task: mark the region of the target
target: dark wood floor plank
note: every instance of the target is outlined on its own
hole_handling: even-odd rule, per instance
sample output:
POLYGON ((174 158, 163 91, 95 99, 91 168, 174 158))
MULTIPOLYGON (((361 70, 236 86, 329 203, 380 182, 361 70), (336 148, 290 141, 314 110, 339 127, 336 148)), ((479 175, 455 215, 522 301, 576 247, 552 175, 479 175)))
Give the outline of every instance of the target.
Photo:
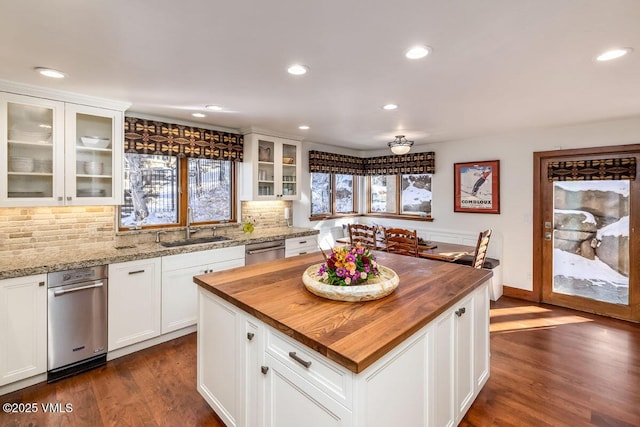
MULTIPOLYGON (((491 336, 491 377, 460 425, 467 427, 581 427, 623 427, 640 426, 640 325, 560 308, 502 297, 497 303, 492 303, 491 336)), ((106 366, 51 384, 41 384, 1 396, 0 402, 72 403, 74 412, 65 414, 0 414, 0 426, 76 426, 80 427, 109 426, 199 426, 222 427, 222 423, 196 390, 196 335, 192 334, 109 362, 106 366)))

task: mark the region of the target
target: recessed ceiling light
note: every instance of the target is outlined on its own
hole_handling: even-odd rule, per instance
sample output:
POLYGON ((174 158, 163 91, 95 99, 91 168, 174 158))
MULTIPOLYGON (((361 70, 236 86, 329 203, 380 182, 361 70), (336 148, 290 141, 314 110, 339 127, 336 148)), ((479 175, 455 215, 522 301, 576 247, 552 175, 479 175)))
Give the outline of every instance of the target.
POLYGON ((418 59, 426 57, 431 51, 431 48, 427 46, 415 46, 406 51, 405 56, 410 59, 418 59))
POLYGON ((212 111, 222 111, 223 109, 223 107, 216 105, 206 105, 205 108, 212 111))
POLYGON ((299 64, 295 64, 293 65, 292 65, 287 69, 288 73, 292 74, 293 75, 302 75, 307 73, 309 69, 307 66, 299 64))
POLYGON ((192 113, 192 115, 193 117, 202 118, 206 117, 206 115, 202 113, 199 113, 195 112, 197 113, 192 113))
POLYGON ((311 128, 307 125, 300 125, 298 128, 301 130, 307 130, 311 128))
POLYGON ((596 59, 598 61, 607 61, 619 58, 626 55, 632 51, 632 48, 620 48, 618 49, 614 49, 606 51, 597 56, 596 59))
POLYGON ((36 67, 33 69, 39 73, 44 76, 54 78, 59 78, 57 79, 64 78, 66 75, 62 72, 54 69, 43 67, 36 67))
POLYGON ((394 104, 387 104, 382 107, 385 110, 394 110, 398 108, 398 105, 394 104))

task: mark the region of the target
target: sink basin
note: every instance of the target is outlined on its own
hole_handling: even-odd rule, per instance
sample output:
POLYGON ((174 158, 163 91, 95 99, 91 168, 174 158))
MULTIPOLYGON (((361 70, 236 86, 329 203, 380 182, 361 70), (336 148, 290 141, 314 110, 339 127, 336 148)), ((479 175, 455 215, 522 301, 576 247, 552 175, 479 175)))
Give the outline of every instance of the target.
POLYGON ((223 241, 230 240, 230 238, 225 236, 211 236, 213 237, 194 238, 194 239, 174 241, 168 242, 161 242, 160 244, 165 247, 175 247, 189 245, 207 243, 218 242, 223 241))

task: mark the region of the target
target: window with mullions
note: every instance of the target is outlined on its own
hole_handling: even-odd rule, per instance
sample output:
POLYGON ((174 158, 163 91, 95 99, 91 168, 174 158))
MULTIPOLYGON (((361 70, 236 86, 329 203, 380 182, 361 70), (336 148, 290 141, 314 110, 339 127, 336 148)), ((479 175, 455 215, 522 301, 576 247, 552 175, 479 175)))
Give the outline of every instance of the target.
POLYGON ((142 227, 177 226, 185 225, 186 218, 179 213, 186 211, 186 206, 192 207, 194 222, 201 223, 213 223, 223 221, 231 221, 235 219, 234 202, 234 182, 235 168, 233 162, 207 159, 185 158, 180 159, 174 156, 168 156, 124 153, 124 203, 120 208, 120 228, 142 227), (180 173, 186 167, 186 173, 180 173), (183 211, 180 206, 185 206, 183 211))
POLYGON ((353 175, 322 173, 315 172, 311 174, 311 217, 323 217, 337 215, 352 214, 357 212, 357 178, 353 175))
POLYGON ((389 175, 385 176, 379 175, 369 177, 369 200, 368 213, 373 214, 400 216, 408 216, 431 217, 431 211, 432 195, 431 186, 432 174, 404 174, 400 175, 389 175))

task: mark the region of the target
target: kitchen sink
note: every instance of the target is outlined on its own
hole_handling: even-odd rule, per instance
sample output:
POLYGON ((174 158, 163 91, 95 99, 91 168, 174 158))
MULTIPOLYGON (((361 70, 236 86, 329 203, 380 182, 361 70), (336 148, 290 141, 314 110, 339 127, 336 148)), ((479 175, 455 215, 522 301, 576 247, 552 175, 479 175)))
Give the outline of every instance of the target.
POLYGON ((217 242, 231 240, 229 237, 223 236, 213 236, 211 237, 196 238, 185 240, 162 242, 160 244, 165 247, 176 247, 188 245, 207 243, 217 242))

